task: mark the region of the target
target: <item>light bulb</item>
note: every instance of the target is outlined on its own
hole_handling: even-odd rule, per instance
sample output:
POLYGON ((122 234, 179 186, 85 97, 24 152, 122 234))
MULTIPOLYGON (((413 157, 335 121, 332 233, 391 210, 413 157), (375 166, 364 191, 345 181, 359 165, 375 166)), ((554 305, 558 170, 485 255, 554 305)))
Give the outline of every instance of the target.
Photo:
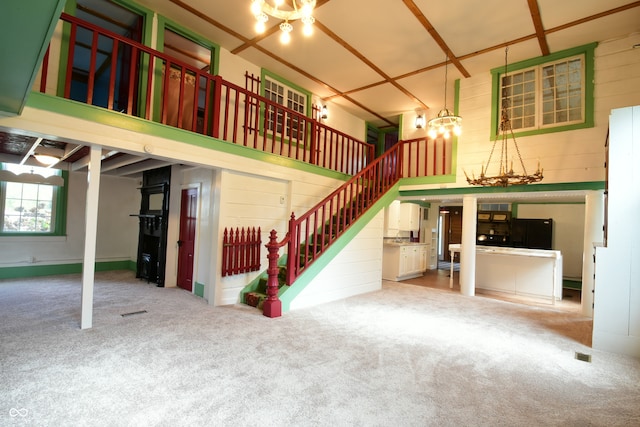
POLYGON ((311 36, 313 33, 313 26, 310 24, 305 23, 303 26, 303 35, 307 37, 311 36))
POLYGON ((450 134, 449 130, 445 130, 443 136, 445 139, 449 139, 450 138, 450 134))
POLYGON ((281 7, 284 2, 284 0, 275 0, 274 3, 276 7, 281 7))
POLYGON ((251 5, 251 11, 254 16, 258 16, 262 12, 261 5, 261 1, 259 0, 254 0, 251 5))
POLYGON ((461 133, 461 127, 459 125, 455 125, 457 126, 454 126, 454 130, 453 131, 456 136, 459 136, 461 133))
POLYGON ((431 139, 435 139, 437 136, 437 131, 433 128, 432 128, 428 131, 428 135, 431 139))
POLYGON ((280 36, 280 42, 283 44, 287 44, 290 42, 291 38, 289 32, 283 31, 280 36))
POLYGON ((255 29, 256 33, 260 34, 264 33, 264 32, 266 29, 265 23, 261 21, 258 21, 255 25, 255 29))

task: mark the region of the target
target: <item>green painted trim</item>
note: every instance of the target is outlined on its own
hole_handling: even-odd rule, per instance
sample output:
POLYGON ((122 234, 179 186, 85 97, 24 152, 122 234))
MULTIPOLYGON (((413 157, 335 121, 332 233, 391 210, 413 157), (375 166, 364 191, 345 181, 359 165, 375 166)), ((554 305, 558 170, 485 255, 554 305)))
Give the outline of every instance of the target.
MULTIPOLYGON (((546 56, 542 56, 507 65, 507 73, 541 65, 573 56, 584 55, 585 67, 585 117, 583 122, 569 125, 548 127, 526 131, 518 132, 514 132, 514 137, 521 137, 567 131, 586 128, 590 128, 595 126, 594 114, 595 104, 595 49, 599 43, 595 42, 588 44, 556 52, 546 56)), ((491 70, 492 80, 491 123, 491 129, 490 140, 493 141, 498 137, 498 126, 500 90, 500 77, 505 71, 505 67, 497 67, 491 70)))
MULTIPOLYGON (((576 182, 572 183, 540 184, 516 185, 504 188, 502 187, 464 187, 452 188, 400 191, 400 196, 407 197, 450 195, 483 194, 510 193, 535 192, 570 191, 589 190, 603 190, 605 187, 605 181, 594 181, 592 182, 576 182)), ((401 185, 406 185, 405 180, 401 180, 401 185)))
POLYGON ((398 197, 399 191, 399 184, 397 183, 389 190, 357 221, 333 244, 330 246, 326 252, 299 276, 294 285, 287 289, 280 297, 283 312, 289 311, 291 303, 317 275, 323 269, 335 258, 380 211, 398 197))
POLYGON ((406 185, 422 185, 437 184, 452 183, 456 182, 456 174, 451 174, 449 175, 443 175, 422 177, 402 178, 400 181, 401 186, 406 185))
POLYGON ((210 66, 209 73, 213 75, 217 75, 219 68, 219 56, 220 48, 218 44, 212 42, 201 35, 163 16, 158 16, 158 51, 164 51, 164 30, 169 30, 184 37, 197 44, 210 50, 211 54, 210 61, 210 66))
MULTIPOLYGON (((9 279, 34 277, 82 273, 83 263, 74 263, 71 264, 37 265, 21 267, 8 267, 0 268, 0 279, 9 279)), ((131 261, 127 260, 122 261, 96 262, 94 271, 104 271, 131 270, 131 261)))
MULTIPOLYGON (((68 197, 69 172, 65 170, 61 170, 61 175, 64 181, 64 185, 57 187, 56 191, 55 210, 55 215, 53 225, 53 231, 40 233, 36 232, 4 232, 0 231, 0 237, 5 237, 9 236, 14 237, 30 237, 39 236, 43 237, 56 236, 66 236, 67 203, 68 197)), ((2 168, 2 164, 0 161, 0 171, 2 168)), ((0 185, 5 185, 4 182, 0 182, 0 185)))
POLYGON ((199 297, 204 298, 204 291, 205 287, 204 284, 198 283, 200 282, 195 282, 194 290, 194 294, 199 297))
POLYGON ((65 0, 50 0, 36 4, 20 1, 2 1, 0 16, 0 39, 2 43, 0 50, 0 58, 2 58, 2 79, 0 79, 0 111, 8 115, 20 115, 36 82, 42 62, 65 4, 65 0))
POLYGON ((214 150, 264 162, 307 172, 335 179, 346 181, 350 179, 349 175, 330 170, 298 160, 292 159, 274 154, 264 152, 170 126, 127 115, 99 107, 36 92, 32 92, 27 104, 31 108, 49 111, 85 120, 152 136, 174 140, 183 143, 210 149, 213 155, 214 150))
MULTIPOLYGON (((264 82, 265 77, 269 77, 270 79, 278 81, 284 85, 294 89, 298 91, 306 96, 306 106, 307 110, 306 113, 307 117, 311 117, 312 111, 311 100, 312 102, 312 96, 311 92, 284 78, 262 67, 261 72, 261 81, 264 82)), ((260 95, 264 97, 264 84, 260 84, 260 95)))

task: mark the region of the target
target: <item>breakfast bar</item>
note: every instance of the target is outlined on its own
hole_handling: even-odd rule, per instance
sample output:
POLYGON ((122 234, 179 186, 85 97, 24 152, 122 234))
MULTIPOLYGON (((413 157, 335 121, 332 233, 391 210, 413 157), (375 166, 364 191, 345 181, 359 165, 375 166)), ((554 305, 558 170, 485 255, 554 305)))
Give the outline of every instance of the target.
MULTIPOLYGON (((553 303, 562 299, 562 256, 561 251, 490 246, 476 246, 476 255, 475 288, 518 295, 548 299, 553 303)), ((452 244, 448 246, 452 255, 460 250, 460 244, 452 244)), ((453 287, 453 263, 450 278, 450 287, 453 287)))

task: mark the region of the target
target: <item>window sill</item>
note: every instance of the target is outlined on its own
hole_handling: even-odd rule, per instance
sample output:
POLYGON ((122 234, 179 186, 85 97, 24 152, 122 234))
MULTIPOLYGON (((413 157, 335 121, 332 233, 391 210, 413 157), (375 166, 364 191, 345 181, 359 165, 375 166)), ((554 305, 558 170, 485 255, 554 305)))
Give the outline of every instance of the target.
POLYGON ((66 242, 68 236, 48 235, 35 236, 33 235, 0 235, 0 241, 9 243, 14 242, 22 243, 33 242, 66 242))

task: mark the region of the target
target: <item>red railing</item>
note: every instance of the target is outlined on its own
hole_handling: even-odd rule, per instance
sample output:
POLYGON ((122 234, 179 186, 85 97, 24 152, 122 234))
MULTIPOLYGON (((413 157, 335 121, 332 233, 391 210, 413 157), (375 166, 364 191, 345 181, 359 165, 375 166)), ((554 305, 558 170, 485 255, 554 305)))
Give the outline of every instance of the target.
POLYGON ((229 275, 244 273, 259 270, 261 263, 260 259, 261 239, 261 232, 259 227, 256 231, 254 227, 245 229, 243 228, 229 229, 225 228, 223 234, 223 244, 221 273, 222 277, 229 275))
POLYGON ((401 158, 402 144, 397 144, 392 148, 319 203, 309 211, 296 219, 293 214, 289 222, 287 272, 287 284, 291 285, 299 275, 324 253, 329 246, 343 234, 350 226, 359 217, 397 182, 400 177, 399 161, 401 158))
MULTIPOLYGON (((66 62, 63 67, 64 79, 63 97, 188 130, 236 144, 294 159, 350 175, 356 174, 375 158, 375 146, 358 140, 327 126, 320 122, 259 95, 141 44, 64 13, 60 17, 69 27, 63 42, 59 42, 61 49, 66 49, 66 62)), ((40 90, 45 93, 51 72, 58 69, 58 64, 52 64, 47 51, 41 75, 40 90)))

